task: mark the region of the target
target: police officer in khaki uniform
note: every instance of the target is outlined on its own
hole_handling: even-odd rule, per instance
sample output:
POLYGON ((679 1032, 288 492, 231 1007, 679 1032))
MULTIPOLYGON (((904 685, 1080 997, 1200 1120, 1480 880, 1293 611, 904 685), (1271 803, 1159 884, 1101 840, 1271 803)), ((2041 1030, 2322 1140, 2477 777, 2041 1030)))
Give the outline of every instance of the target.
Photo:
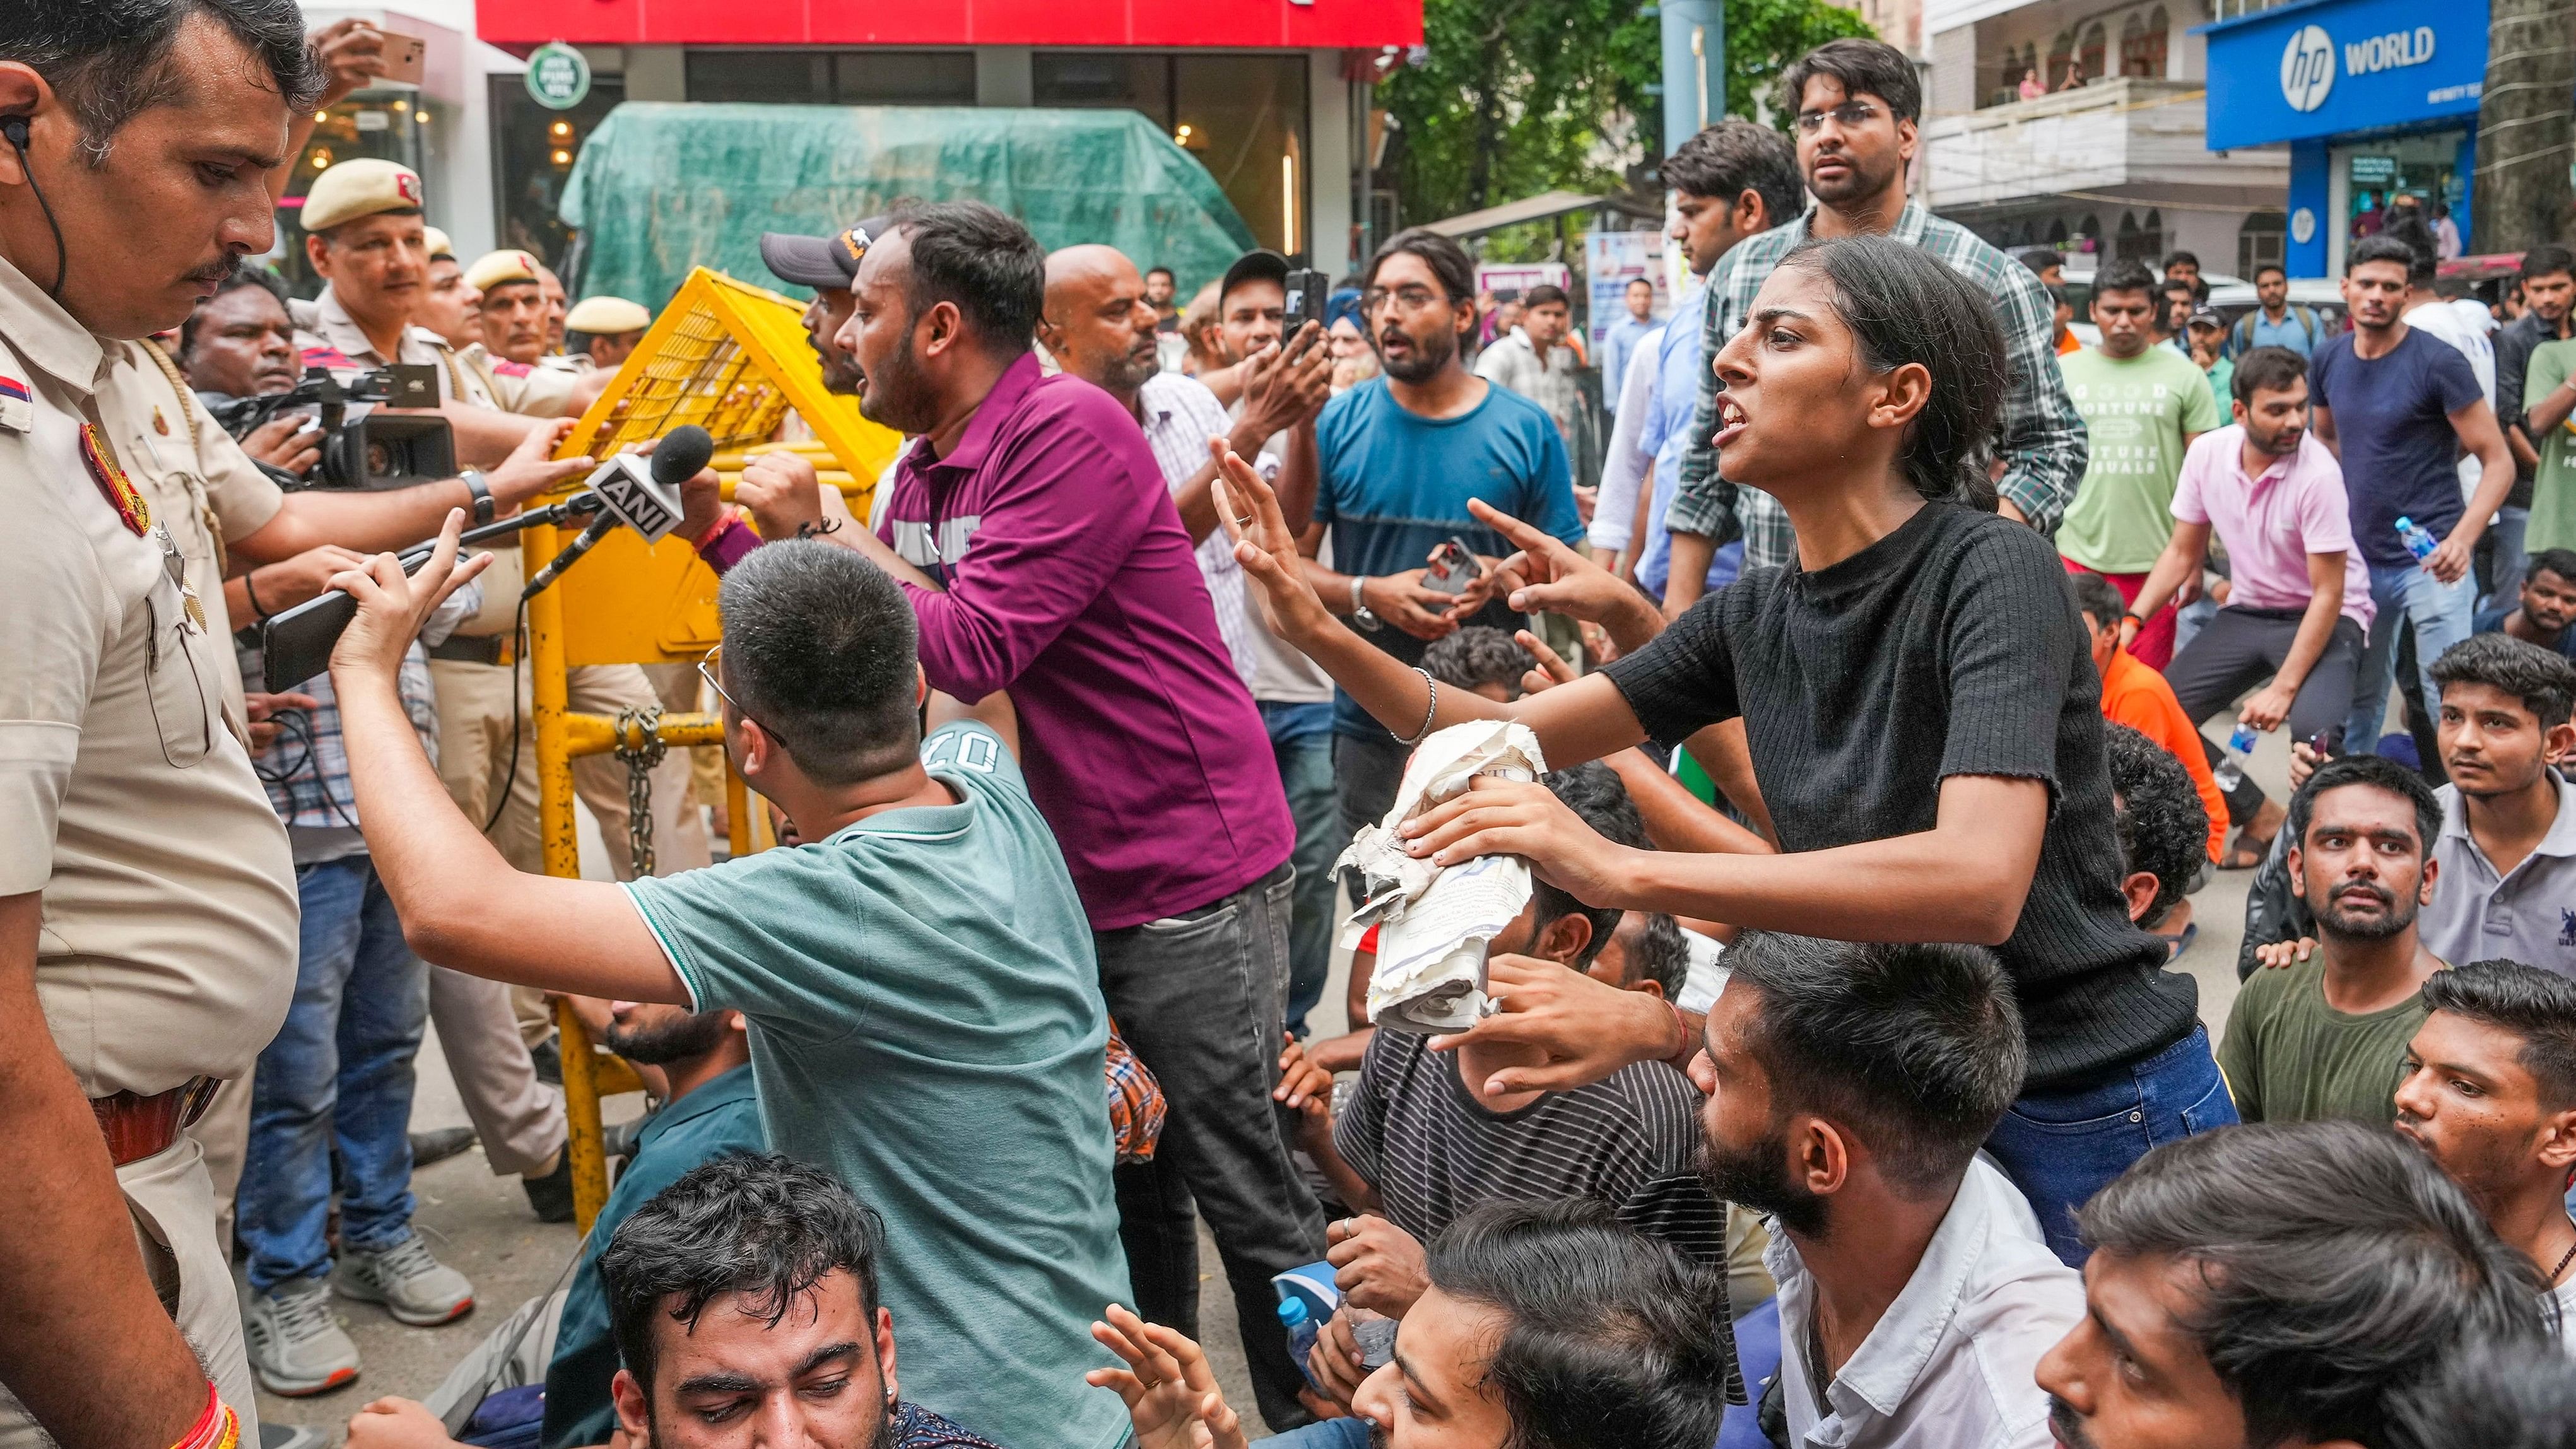
POLYGON ((620 297, 600 293, 584 299, 569 309, 566 321, 569 342, 585 349, 574 356, 587 358, 590 366, 614 372, 636 348, 654 318, 644 306, 620 297))
POLYGON ((462 280, 479 294, 477 309, 481 340, 459 352, 466 365, 481 374, 499 407, 530 416, 552 416, 580 412, 596 397, 606 377, 587 382, 580 367, 547 353, 548 307, 539 280, 540 263, 526 251, 504 248, 484 255, 465 269, 462 280))
POLYGON ((0 1445, 80 1449, 204 1449, 258 1438, 249 1379, 203 1157, 183 1129, 222 1080, 244 1076, 281 1019, 294 982, 297 913, 287 846, 223 696, 220 638, 176 540, 127 473, 124 441, 151 424, 120 365, 121 343, 178 324, 234 258, 267 248, 275 232, 266 172, 284 159, 288 114, 318 89, 297 8, 286 0, 13 1, 0 40, 0 510, 0 611, 9 642, 0 652, 0 1123, 0 1445), (137 89, 138 70, 170 83, 137 89))
POLYGON ((437 334, 459 352, 480 341, 479 294, 466 283, 449 235, 437 227, 424 228, 424 246, 428 261, 428 280, 421 304, 415 308, 414 323, 437 334))

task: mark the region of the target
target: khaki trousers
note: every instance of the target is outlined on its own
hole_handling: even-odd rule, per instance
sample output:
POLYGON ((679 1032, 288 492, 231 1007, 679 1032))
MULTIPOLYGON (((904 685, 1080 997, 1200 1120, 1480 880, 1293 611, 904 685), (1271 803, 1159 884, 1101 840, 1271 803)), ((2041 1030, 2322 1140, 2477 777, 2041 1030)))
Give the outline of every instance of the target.
MULTIPOLYGON (((257 1411, 233 1280, 213 1230, 217 1204, 198 1141, 183 1134, 171 1149, 117 1170, 147 1274, 200 1364, 240 1420, 243 1446, 259 1444, 257 1411)), ((13 1394, 0 1386, 0 1449, 54 1449, 55 1441, 37 1426, 13 1394)), ((98 1392, 114 1392, 116 1387, 102 1379, 98 1392)))

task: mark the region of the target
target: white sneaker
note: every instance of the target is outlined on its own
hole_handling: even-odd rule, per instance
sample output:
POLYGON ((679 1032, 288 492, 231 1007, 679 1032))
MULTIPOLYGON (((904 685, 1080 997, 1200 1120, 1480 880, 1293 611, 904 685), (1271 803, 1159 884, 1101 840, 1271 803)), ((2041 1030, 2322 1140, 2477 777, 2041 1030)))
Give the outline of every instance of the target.
POLYGON ((253 1296, 243 1316, 249 1361, 262 1387, 279 1396, 298 1397, 326 1392, 356 1380, 360 1365, 358 1349, 332 1310, 329 1287, 320 1279, 302 1279, 253 1296))
POLYGON ((474 1305, 472 1285, 461 1273, 436 1261, 417 1233, 391 1248, 373 1253, 344 1249, 331 1284, 341 1295, 360 1301, 382 1304, 397 1321, 413 1326, 432 1326, 449 1322, 470 1312, 474 1305))

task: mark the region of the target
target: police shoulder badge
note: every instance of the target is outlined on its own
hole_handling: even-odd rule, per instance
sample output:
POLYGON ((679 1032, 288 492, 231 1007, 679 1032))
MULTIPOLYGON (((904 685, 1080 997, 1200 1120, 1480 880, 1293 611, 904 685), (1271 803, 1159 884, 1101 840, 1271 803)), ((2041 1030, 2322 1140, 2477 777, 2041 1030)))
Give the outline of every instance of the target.
POLYGON ((124 526, 139 538, 151 529, 151 515, 148 503, 130 481, 101 437, 95 424, 84 423, 80 435, 80 448, 83 461, 95 485, 117 512, 124 526))

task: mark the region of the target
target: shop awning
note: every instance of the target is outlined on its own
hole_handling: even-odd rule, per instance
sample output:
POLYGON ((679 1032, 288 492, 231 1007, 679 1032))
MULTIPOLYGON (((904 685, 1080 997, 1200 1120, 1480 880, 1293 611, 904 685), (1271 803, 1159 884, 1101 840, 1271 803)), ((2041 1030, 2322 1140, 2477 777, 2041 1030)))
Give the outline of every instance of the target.
POLYGON ((1554 190, 1529 198, 1458 215, 1426 224, 1426 229, 1460 240, 1520 224, 1553 219, 1565 215, 1605 208, 1658 221, 1661 215, 1622 195, 1589 195, 1570 191, 1554 190))
POLYGON ((1014 45, 1183 48, 1214 47, 1317 49, 1416 45, 1424 40, 1422 0, 1031 0, 915 0, 907 5, 743 3, 738 0, 512 0, 476 6, 476 32, 485 42, 520 53, 551 40, 592 45, 935 46, 1014 45))

